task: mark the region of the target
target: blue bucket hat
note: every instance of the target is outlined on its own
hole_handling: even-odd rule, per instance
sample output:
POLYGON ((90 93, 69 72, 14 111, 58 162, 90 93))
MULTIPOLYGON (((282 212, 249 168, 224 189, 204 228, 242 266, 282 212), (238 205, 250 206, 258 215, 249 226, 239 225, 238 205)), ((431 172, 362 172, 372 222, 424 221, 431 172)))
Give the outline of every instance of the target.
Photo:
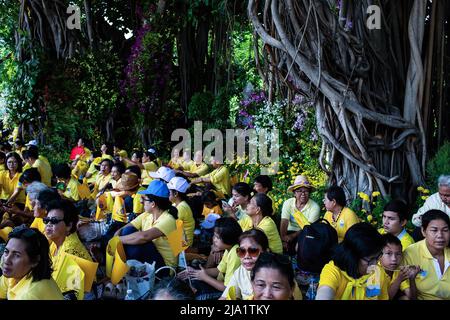
POLYGON ((205 229, 210 229, 214 227, 215 225, 215 221, 222 217, 221 216, 217 214, 213 213, 209 214, 208 215, 204 221, 200 224, 201 227, 205 229))
POLYGON ((153 180, 148 186, 146 190, 140 191, 139 190, 138 194, 149 195, 151 195, 163 198, 169 198, 169 190, 166 184, 163 182, 159 180, 153 180))

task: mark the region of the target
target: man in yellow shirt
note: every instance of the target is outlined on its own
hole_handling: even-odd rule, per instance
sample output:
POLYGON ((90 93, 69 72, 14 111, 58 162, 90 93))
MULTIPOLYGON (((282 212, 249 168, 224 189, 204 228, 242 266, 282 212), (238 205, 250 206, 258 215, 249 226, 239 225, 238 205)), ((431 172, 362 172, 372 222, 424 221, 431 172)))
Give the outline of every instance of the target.
POLYGON ((24 161, 28 163, 31 167, 37 168, 41 176, 42 182, 48 186, 51 186, 51 182, 52 174, 51 166, 47 163, 46 162, 39 159, 39 155, 38 151, 34 148, 27 150, 23 152, 23 157, 24 161))
POLYGON ((60 194, 64 197, 73 201, 76 202, 80 200, 79 189, 80 183, 75 179, 71 175, 71 170, 67 164, 60 164, 55 167, 55 175, 57 179, 57 189, 60 194))
POLYGON ((228 198, 231 194, 231 187, 229 170, 221 161, 216 158, 212 159, 211 164, 214 169, 212 172, 201 177, 191 181, 192 184, 207 183, 211 183, 216 189, 221 194, 222 198, 228 198))
POLYGON ((205 176, 208 173, 209 169, 208 165, 204 162, 203 161, 202 150, 195 152, 193 162, 188 166, 183 166, 183 170, 175 170, 175 172, 180 174, 188 178, 196 178, 201 176, 205 176))
POLYGON ((403 251, 410 245, 414 243, 414 239, 408 233, 405 228, 407 221, 407 210, 406 205, 403 201, 397 200, 393 200, 385 205, 384 210, 382 217, 383 223, 383 227, 378 230, 380 234, 384 234, 389 233, 396 237, 400 240, 402 245, 403 251))

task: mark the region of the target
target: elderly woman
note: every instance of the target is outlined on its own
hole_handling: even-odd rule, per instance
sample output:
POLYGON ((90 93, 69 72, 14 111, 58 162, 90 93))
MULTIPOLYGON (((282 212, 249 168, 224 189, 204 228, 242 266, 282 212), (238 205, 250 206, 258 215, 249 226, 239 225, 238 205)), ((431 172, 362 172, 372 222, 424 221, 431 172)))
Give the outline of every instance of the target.
POLYGON ((384 243, 382 236, 369 223, 359 223, 352 226, 345 235, 344 239, 335 249, 332 257, 332 261, 325 265, 320 275, 319 286, 317 292, 316 300, 386 300, 389 298, 388 293, 388 284, 389 280, 380 268, 377 264, 382 254, 384 243))
POLYGON ((438 192, 430 196, 425 202, 421 208, 413 215, 412 220, 413 224, 418 227, 421 227, 422 225, 421 217, 429 210, 439 210, 450 216, 450 175, 441 175, 438 179, 438 192))
MULTIPOLYGON (((7 170, 0 172, 0 187, 1 193, 0 198, 2 201, 7 203, 10 198, 18 187, 19 183, 19 179, 22 172, 22 160, 18 154, 13 151, 6 156, 6 160, 7 170)), ((23 190, 14 198, 14 203, 18 204, 19 208, 23 209, 25 202, 25 194, 23 190)), ((8 203, 13 204, 11 202, 8 203)))
POLYGON ((345 234, 350 227, 359 222, 359 219, 355 213, 351 209, 346 207, 346 197, 344 191, 341 187, 336 186, 332 186, 326 190, 324 198, 324 204, 327 211, 324 217, 336 230, 338 235, 338 241, 339 243, 343 241, 345 234))
POLYGON ((312 223, 318 220, 320 212, 320 208, 318 204, 309 197, 311 192, 313 191, 313 187, 306 176, 299 175, 295 179, 294 184, 287 188, 288 192, 293 192, 294 197, 286 200, 283 204, 281 218, 280 229, 280 233, 283 244, 283 248, 292 256, 295 252, 295 246, 299 234, 304 225, 312 223))
POLYGON ((3 274, 0 278, 0 299, 17 300, 62 300, 63 296, 55 281, 51 278, 51 261, 49 255, 49 245, 47 240, 37 229, 28 228, 23 225, 14 229, 9 235, 9 239, 6 245, 5 251, 2 257, 2 268, 3 274))
MULTIPOLYGON (((43 219, 45 226, 45 234, 52 242, 50 246, 50 254, 53 264, 53 268, 54 270, 52 275, 56 280, 56 277, 61 270, 63 253, 67 253, 89 261, 93 261, 87 250, 81 242, 77 234, 78 213, 75 207, 71 201, 63 198, 62 200, 50 202, 47 208, 48 214, 43 219)), ((61 291, 64 292, 71 290, 71 288, 61 287, 61 291)))
POLYGON ((450 273, 448 269, 450 262, 450 248, 448 248, 450 237, 450 220, 447 214, 439 210, 431 210, 422 215, 421 219, 422 227, 422 232, 425 239, 409 246, 404 252, 404 256, 403 265, 417 265, 422 269, 415 280, 417 289, 417 295, 419 300, 450 300, 450 273))
POLYGON ((59 200, 60 198, 59 194, 55 191, 44 184, 39 182, 33 182, 27 189, 28 194, 30 198, 31 205, 33 209, 33 213, 34 219, 31 225, 32 228, 38 229, 41 233, 45 234, 45 225, 43 219, 47 214, 47 207, 50 202, 54 200, 59 200))

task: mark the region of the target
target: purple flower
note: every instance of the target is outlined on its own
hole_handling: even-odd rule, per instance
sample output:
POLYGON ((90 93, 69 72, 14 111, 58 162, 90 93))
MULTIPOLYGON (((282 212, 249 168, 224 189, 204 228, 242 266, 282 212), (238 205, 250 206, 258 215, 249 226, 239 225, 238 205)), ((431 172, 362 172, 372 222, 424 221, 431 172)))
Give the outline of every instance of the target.
POLYGON ((296 130, 303 131, 305 128, 306 117, 302 110, 300 111, 297 116, 296 120, 292 128, 294 130, 296 130))

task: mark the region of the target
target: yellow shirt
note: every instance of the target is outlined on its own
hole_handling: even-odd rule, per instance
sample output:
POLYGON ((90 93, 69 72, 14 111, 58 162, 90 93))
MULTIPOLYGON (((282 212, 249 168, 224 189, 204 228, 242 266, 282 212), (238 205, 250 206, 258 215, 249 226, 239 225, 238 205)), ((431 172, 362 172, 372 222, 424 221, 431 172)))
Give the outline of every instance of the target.
MULTIPOLYGON (((385 290, 389 290, 389 288, 392 284, 398 277, 400 273, 399 271, 394 271, 391 279, 391 277, 390 277, 386 271, 382 266, 380 262, 378 264, 381 268, 382 272, 386 274, 384 276, 389 280, 384 284, 387 286, 385 290)), ((399 290, 403 291, 409 288, 410 288, 409 279, 402 281, 400 285, 399 290)))
MULTIPOLYGON (((22 174, 18 172, 13 176, 12 180, 10 177, 9 170, 5 170, 0 172, 0 186, 2 193, 1 191, 0 199, 5 200, 9 199, 19 185, 19 179, 21 175, 22 174)), ((16 199, 16 202, 21 203, 25 203, 25 191, 22 189, 16 199)))
POLYGON ((154 161, 150 161, 150 162, 143 163, 144 169, 141 174, 142 184, 143 185, 149 185, 153 180, 154 179, 149 176, 149 172, 153 172, 157 171, 158 167, 156 163, 154 161))
POLYGON ((1 164, 0 165, 0 172, 3 171, 7 170, 6 169, 5 164, 3 163, 1 164))
POLYGON ((38 281, 33 281, 32 275, 26 276, 17 282, 17 280, 12 278, 7 278, 3 276, 0 277, 0 299, 17 300, 63 300, 62 294, 56 283, 53 279, 46 279, 38 281))
POLYGON ((200 164, 199 165, 194 162, 193 162, 190 167, 188 171, 192 173, 196 174, 199 176, 203 176, 207 174, 209 170, 209 168, 207 164, 203 162, 200 164))
POLYGON ((153 242, 157 249, 163 258, 166 265, 171 266, 177 266, 177 260, 173 253, 168 240, 167 235, 176 230, 176 219, 166 211, 160 215, 156 221, 153 221, 153 214, 146 212, 143 213, 136 218, 131 223, 134 227, 140 231, 145 231, 150 229, 155 228, 162 232, 164 236, 154 239, 153 242))
POLYGON ((45 225, 42 218, 34 218, 34 219, 30 227, 31 228, 35 228, 39 230, 42 234, 45 234, 45 225))
POLYGON ((225 250, 224 254, 217 268, 223 275, 224 277, 224 285, 227 286, 231 278, 235 271, 241 264, 239 257, 237 255, 236 250, 239 245, 235 244, 231 249, 225 250))
POLYGON ((353 281, 357 282, 353 288, 351 292, 355 292, 355 288, 364 290, 363 298, 357 299, 356 295, 351 295, 347 300, 388 300, 389 297, 387 289, 390 282, 385 272, 380 272, 380 287, 381 291, 380 295, 372 297, 367 297, 365 293, 365 288, 368 276, 367 275, 360 278, 356 279, 351 278, 347 273, 335 265, 333 261, 331 261, 325 265, 320 275, 319 286, 327 286, 334 290, 335 294, 335 300, 343 300, 343 295, 346 289, 347 285, 351 286, 353 281))
POLYGON ((211 182, 217 190, 221 192, 225 195, 231 195, 231 188, 229 171, 227 167, 223 165, 218 168, 214 170, 210 173, 202 177, 209 177, 211 181, 211 182))
POLYGON ((58 273, 59 263, 63 252, 82 258, 89 261, 93 261, 89 253, 86 248, 80 240, 76 231, 67 236, 58 251, 56 244, 52 242, 49 249, 52 260, 53 274, 53 278, 58 273))
POLYGON ((333 215, 331 211, 327 211, 324 217, 325 221, 326 220, 336 229, 338 237, 339 244, 344 238, 345 234, 350 227, 355 224, 360 222, 356 214, 349 208, 345 207, 337 217, 336 221, 333 220, 333 215))
POLYGON ((50 187, 51 185, 52 172, 51 167, 49 164, 39 159, 36 159, 36 160, 32 166, 33 168, 37 168, 41 176, 41 179, 42 183, 43 183, 50 187))
MULTIPOLYGON (((416 242, 414 240, 411 236, 406 230, 405 228, 397 237, 401 242, 403 251, 412 244, 416 242)), ((384 229, 385 228, 382 228, 378 229, 378 232, 383 235, 387 233, 386 232, 384 229)))
POLYGON ((64 193, 64 196, 75 201, 79 201, 80 199, 79 193, 78 192, 78 188, 80 184, 78 181, 73 178, 71 178, 68 183, 66 187, 66 189, 64 193))
POLYGON ((423 271, 417 275, 415 281, 417 289, 417 295, 420 300, 450 300, 450 248, 446 247, 444 250, 444 271, 442 275, 436 259, 431 254, 426 245, 426 240, 422 240, 409 246, 404 252, 403 265, 418 265, 423 271))
POLYGON ((281 238, 275 223, 271 217, 267 216, 262 219, 257 226, 253 226, 252 220, 248 215, 244 218, 238 221, 243 231, 246 231, 251 229, 254 227, 259 229, 263 231, 266 235, 268 239, 271 252, 282 254, 283 250, 281 238))
POLYGON ((109 183, 111 179, 111 175, 109 174, 105 176, 101 174, 98 174, 96 180, 94 190, 95 191, 97 192, 103 189, 109 183))
MULTIPOLYGON (((296 207, 296 198, 291 198, 284 201, 281 215, 281 219, 285 219, 289 221, 288 227, 288 231, 297 231, 301 230, 301 228, 294 217, 295 214, 300 214, 300 211, 296 207)), ((305 217, 309 223, 313 223, 319 219, 320 211, 320 207, 316 202, 311 199, 310 198, 305 205, 301 212, 305 217)))
POLYGON ((85 181, 88 183, 95 183, 97 178, 97 176, 99 171, 95 168, 95 164, 96 163, 92 162, 89 167, 89 168, 86 173, 90 173, 92 175, 85 181))
POLYGON ((209 214, 214 213, 221 215, 224 213, 219 205, 217 205, 212 208, 208 208, 208 207, 204 205, 203 208, 202 215, 206 218, 209 214))
POLYGON ((192 211, 189 205, 184 201, 182 201, 176 207, 178 211, 178 219, 182 220, 183 222, 183 226, 184 232, 186 236, 188 246, 191 246, 193 242, 194 233, 195 225, 195 220, 194 220, 192 211))

